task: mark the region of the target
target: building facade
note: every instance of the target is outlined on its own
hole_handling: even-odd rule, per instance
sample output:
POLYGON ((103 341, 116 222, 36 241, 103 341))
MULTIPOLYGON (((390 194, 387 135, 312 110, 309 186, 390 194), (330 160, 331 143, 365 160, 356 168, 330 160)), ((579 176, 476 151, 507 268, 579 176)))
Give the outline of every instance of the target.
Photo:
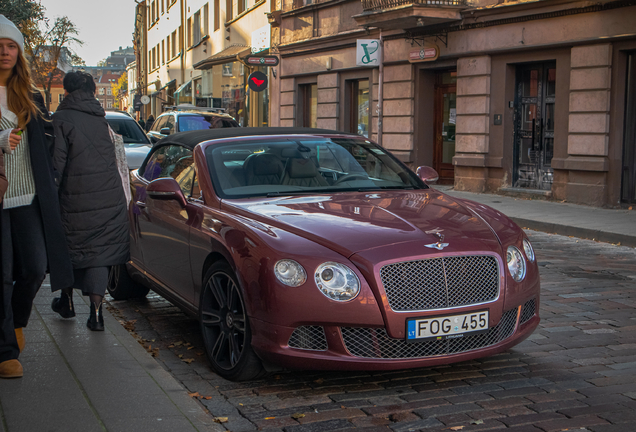
POLYGON ((251 72, 260 69, 245 63, 245 57, 254 51, 268 53, 270 29, 266 14, 269 10, 269 0, 152 0, 139 3, 145 9, 136 13, 144 18, 142 28, 138 23, 135 33, 138 72, 144 74, 145 86, 139 93, 150 96, 150 103, 144 107, 146 117, 151 114, 155 117, 168 107, 185 104, 211 108, 231 114, 243 126, 269 124, 269 99, 267 91, 252 94, 247 88, 247 80, 251 72))
POLYGON ((283 0, 279 10, 270 13, 273 43, 280 54, 280 65, 273 69, 278 76, 271 83, 271 125, 323 127, 362 134, 380 143, 412 167, 431 164, 440 174, 441 181, 454 185, 457 190, 504 193, 610 207, 636 202, 635 131, 632 119, 636 108, 636 70, 634 64, 636 49, 636 3, 628 0, 583 1, 569 0, 507 1, 416 0, 381 0, 306 2, 283 0), (379 56, 375 64, 369 61, 374 53, 379 56))

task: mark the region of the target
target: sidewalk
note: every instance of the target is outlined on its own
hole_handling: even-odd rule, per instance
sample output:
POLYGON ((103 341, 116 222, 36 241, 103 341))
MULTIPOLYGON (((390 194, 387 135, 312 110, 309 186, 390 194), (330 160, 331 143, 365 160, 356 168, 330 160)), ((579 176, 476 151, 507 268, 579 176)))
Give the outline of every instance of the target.
POLYGON ((19 357, 24 369, 24 378, 0 380, 0 432, 21 432, 54 431, 66 432, 119 431, 151 432, 162 431, 225 431, 224 427, 214 421, 199 403, 189 396, 187 390, 156 362, 150 355, 104 307, 105 332, 91 332, 86 326, 88 306, 76 290, 74 298, 77 315, 74 319, 62 319, 49 308, 55 294, 51 293, 47 278, 36 299, 29 326, 25 330, 26 348, 19 357))
MULTIPOLYGON (((50 306, 53 296, 46 281, 36 299, 30 324, 25 333, 27 344, 20 358, 26 373, 22 379, 0 380, 0 432, 58 431, 62 432, 121 431, 180 431, 226 431, 205 410, 201 404, 189 396, 187 390, 155 361, 150 355, 108 311, 104 309, 106 329, 103 333, 90 332, 86 327, 88 307, 84 298, 76 293, 75 298, 77 318, 64 320, 51 310, 50 306)), ((569 204, 454 191, 448 186, 434 186, 452 196, 473 200, 490 206, 509 216, 523 228, 592 239, 636 247, 636 210, 609 210, 569 204)))
POLYGON ((433 187, 451 196, 475 201, 489 206, 508 216, 523 228, 550 233, 589 239, 632 247, 636 247, 636 209, 628 210, 604 209, 566 203, 518 198, 496 195, 454 191, 451 186, 441 186, 433 185, 433 187))

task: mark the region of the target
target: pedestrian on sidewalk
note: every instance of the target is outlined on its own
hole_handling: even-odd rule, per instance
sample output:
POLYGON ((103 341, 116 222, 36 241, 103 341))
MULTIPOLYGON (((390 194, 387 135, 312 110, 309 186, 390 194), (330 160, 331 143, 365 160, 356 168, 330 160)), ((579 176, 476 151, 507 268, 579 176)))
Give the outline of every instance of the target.
POLYGON ((151 114, 147 119, 145 122, 145 128, 146 132, 149 132, 151 129, 154 122, 154 116, 151 114))
POLYGON ((54 166, 61 175, 59 182, 59 197, 63 223, 73 266, 74 284, 63 289, 60 297, 53 299, 52 309, 66 319, 75 316, 73 301, 73 288, 77 288, 90 299, 90 311, 87 326, 91 331, 103 331, 102 301, 106 291, 110 267, 126 263, 129 258, 129 232, 126 200, 118 168, 114 143, 111 138, 104 110, 95 96, 96 86, 92 76, 84 72, 70 72, 64 77, 63 84, 65 97, 52 117, 55 133, 54 166))
POLYGON ((46 275, 47 265, 50 273, 51 289, 58 289, 72 285, 73 276, 61 220, 52 159, 51 125, 48 113, 39 92, 33 92, 34 87, 30 75, 30 68, 24 56, 24 41, 22 33, 4 15, 0 15, 0 130, 0 148, 4 155, 4 166, 8 182, 8 188, 4 196, 1 217, 2 280, 0 298, 0 378, 14 378, 23 376, 23 370, 18 358, 25 344, 23 329, 28 323, 34 299, 46 275))

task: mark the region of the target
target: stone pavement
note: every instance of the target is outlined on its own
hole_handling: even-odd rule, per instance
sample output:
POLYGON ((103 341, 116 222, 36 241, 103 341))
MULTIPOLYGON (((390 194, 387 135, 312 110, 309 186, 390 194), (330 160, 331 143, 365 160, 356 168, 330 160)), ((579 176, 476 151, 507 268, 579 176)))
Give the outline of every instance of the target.
POLYGON ((224 431, 185 390, 183 386, 158 364, 127 330, 105 310, 105 332, 92 332, 87 329, 88 305, 76 291, 74 298, 77 318, 64 320, 51 310, 51 301, 54 296, 50 290, 47 278, 36 299, 29 326, 25 330, 26 347, 19 357, 25 371, 22 379, 0 380, 0 432, 28 432, 51 431, 69 432, 112 431, 224 431))
MULTIPOLYGON (((541 326, 532 337, 508 352, 485 359, 441 367, 383 373, 281 372, 251 383, 231 383, 220 378, 208 368, 197 323, 157 295, 135 302, 110 302, 109 310, 104 310, 107 331, 93 334, 85 326, 88 306, 76 292, 77 319, 63 320, 49 309, 52 295, 46 282, 37 297, 29 327, 25 331, 27 345, 21 359, 26 373, 23 379, 0 380, 0 432, 35 431, 270 431, 299 432, 342 430, 384 431, 439 430, 484 430, 547 431, 578 430, 600 432, 636 432, 636 251, 632 248, 530 232, 541 267, 542 283, 541 326)), ((511 216, 524 227, 636 246, 636 211, 598 209, 582 206, 445 190, 451 195, 486 203, 511 216)))
POLYGON ((453 190, 451 186, 443 186, 433 185, 433 187, 451 196, 475 201, 492 207, 508 216, 523 228, 569 236, 590 239, 633 247, 636 247, 636 205, 630 209, 606 209, 552 201, 511 197, 501 195, 473 193, 453 190))

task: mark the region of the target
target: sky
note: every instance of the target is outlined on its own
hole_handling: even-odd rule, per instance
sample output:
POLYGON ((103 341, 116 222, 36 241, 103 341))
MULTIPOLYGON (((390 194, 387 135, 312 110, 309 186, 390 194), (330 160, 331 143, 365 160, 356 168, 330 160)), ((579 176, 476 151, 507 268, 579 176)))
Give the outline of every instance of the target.
POLYGON ((75 52, 85 61, 87 66, 94 66, 100 61, 109 56, 111 51, 117 50, 121 47, 132 46, 132 35, 134 30, 135 8, 136 4, 134 0, 41 0, 41 4, 45 7, 45 15, 52 22, 58 17, 66 16, 75 24, 79 31, 77 38, 85 42, 83 46, 72 45, 71 49, 75 52))

